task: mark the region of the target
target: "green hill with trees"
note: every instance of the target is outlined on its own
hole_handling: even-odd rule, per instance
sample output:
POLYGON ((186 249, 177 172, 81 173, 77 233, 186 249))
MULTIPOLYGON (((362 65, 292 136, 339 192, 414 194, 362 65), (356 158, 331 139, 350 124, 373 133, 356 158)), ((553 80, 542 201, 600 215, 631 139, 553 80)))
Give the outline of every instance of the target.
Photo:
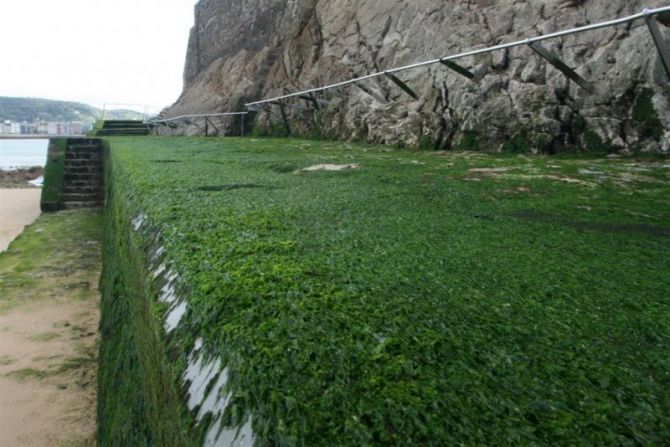
MULTIPOLYGON (((102 116, 102 110, 92 106, 82 103, 33 98, 7 97, 0 97, 0 120, 9 120, 19 122, 32 122, 38 119, 45 121, 80 121, 90 125, 102 116)), ((108 119, 129 120, 142 119, 143 115, 135 111, 118 109, 120 110, 107 110, 104 116, 108 119)))

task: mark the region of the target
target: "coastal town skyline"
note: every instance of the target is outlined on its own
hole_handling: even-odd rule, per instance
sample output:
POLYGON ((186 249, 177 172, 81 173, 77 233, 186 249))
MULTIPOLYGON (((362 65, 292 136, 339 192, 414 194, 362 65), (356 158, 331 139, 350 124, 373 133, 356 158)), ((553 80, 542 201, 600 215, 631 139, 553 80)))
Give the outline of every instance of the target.
POLYGON ((33 122, 23 121, 19 122, 11 120, 3 120, 0 116, 0 135, 4 136, 21 135, 47 135, 51 136, 66 135, 82 135, 91 130, 93 126, 80 121, 45 121, 37 119, 33 122))

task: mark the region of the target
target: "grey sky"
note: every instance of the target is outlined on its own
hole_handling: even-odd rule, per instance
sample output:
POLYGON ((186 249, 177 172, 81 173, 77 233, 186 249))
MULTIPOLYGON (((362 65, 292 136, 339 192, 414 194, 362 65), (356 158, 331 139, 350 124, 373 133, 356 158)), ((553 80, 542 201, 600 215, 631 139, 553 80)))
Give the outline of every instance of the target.
POLYGON ((0 96, 23 96, 78 101, 100 106, 104 103, 128 103, 149 105, 153 108, 160 108, 174 102, 181 92, 183 68, 189 31, 193 23, 194 0, 3 0, 0 5, 0 96))

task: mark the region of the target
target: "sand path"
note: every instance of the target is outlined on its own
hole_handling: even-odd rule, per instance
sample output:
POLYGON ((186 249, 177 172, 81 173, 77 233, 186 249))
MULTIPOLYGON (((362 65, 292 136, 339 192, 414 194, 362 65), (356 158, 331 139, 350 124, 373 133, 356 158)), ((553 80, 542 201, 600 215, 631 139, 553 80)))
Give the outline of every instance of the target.
POLYGON ((28 189, 0 189, 0 252, 6 250, 10 242, 23 231, 23 228, 34 221, 40 215, 40 201, 41 189, 37 188, 32 188, 28 189))
POLYGON ((41 215, 5 253, 0 253, 0 446, 43 447, 95 446, 97 337, 99 295, 97 289, 100 264, 99 232, 93 232, 96 217, 87 211, 41 215))

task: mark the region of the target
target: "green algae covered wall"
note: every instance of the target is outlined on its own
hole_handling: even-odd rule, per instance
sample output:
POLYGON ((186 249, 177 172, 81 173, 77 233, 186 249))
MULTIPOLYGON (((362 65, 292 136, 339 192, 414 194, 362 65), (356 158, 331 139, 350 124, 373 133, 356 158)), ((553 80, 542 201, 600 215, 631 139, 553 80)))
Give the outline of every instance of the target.
POLYGON ((105 179, 106 191, 105 225, 101 290, 102 294, 100 330, 101 336, 98 384, 98 446, 184 446, 201 445, 192 439, 198 433, 185 429, 189 415, 183 414, 178 399, 177 382, 168 363, 159 318, 151 311, 155 295, 147 268, 147 240, 134 230, 128 204, 132 195, 127 176, 105 148, 105 179))
POLYGON ((667 372, 670 368, 670 304, 667 300, 670 240, 670 174, 665 161, 582 157, 534 157, 424 151, 395 151, 382 147, 287 139, 111 138, 106 161, 106 199, 99 398, 99 446, 231 446, 231 442, 202 443, 220 423, 224 434, 249 425, 255 446, 572 445, 657 445, 670 436, 665 416, 670 412, 667 372), (183 378, 209 368, 198 394, 183 378), (203 396, 224 396, 225 404, 210 412, 203 396), (326 164, 349 164, 340 171, 318 170, 326 164))
POLYGON ((46 167, 45 165, 43 188, 41 194, 41 211, 48 212, 56 211, 63 208, 63 202, 62 198, 64 178, 64 167, 67 144, 67 138, 52 138, 49 142, 46 167))

